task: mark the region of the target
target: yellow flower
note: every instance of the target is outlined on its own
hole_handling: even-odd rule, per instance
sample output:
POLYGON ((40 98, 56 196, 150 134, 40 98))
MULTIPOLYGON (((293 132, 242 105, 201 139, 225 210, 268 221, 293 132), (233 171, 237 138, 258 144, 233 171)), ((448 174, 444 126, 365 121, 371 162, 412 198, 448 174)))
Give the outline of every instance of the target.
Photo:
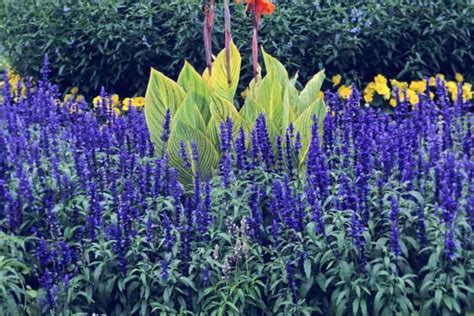
POLYGON ((457 83, 453 81, 448 81, 445 85, 447 89, 451 96, 451 98, 454 102, 455 101, 457 100, 458 88, 457 83))
POLYGON ((403 81, 401 82, 397 80, 393 79, 390 82, 393 88, 398 88, 398 90, 404 90, 408 88, 408 83, 403 81))
POLYGON ((434 77, 430 77, 429 80, 429 86, 434 87, 432 86, 436 86, 436 78, 434 77))
POLYGON ((93 103, 92 101, 94 107, 97 107, 95 108, 99 107, 103 105, 102 97, 98 96, 97 96, 93 99, 93 103))
POLYGON ((143 97, 136 97, 132 99, 132 106, 139 108, 143 107, 144 105, 145 107, 145 98, 143 97))
POLYGON ((115 94, 111 96, 112 106, 114 107, 118 107, 120 104, 120 100, 118 95, 116 94, 115 94))
POLYGON ((392 98, 391 98, 389 102, 389 103, 392 107, 396 107, 397 104, 396 99, 392 98))
POLYGON ((73 87, 70 91, 71 94, 77 94, 79 90, 79 88, 77 87, 73 87))
POLYGON ((437 78, 442 79, 440 80, 445 81, 445 76, 442 74, 437 74, 436 77, 437 78))
POLYGON ((435 96, 436 95, 432 92, 429 92, 429 96, 431 100, 434 100, 435 96))
POLYGON ((113 108, 114 112, 115 110, 116 115, 121 115, 122 112, 121 111, 119 108, 113 108))
POLYGON ((126 97, 128 98, 124 98, 122 102, 122 106, 129 106, 131 104, 132 100, 133 99, 126 97))
POLYGON ((78 95, 76 99, 76 102, 83 102, 85 99, 83 95, 78 95))
POLYGON ((409 86, 409 90, 410 89, 416 92, 420 93, 424 93, 426 90, 426 84, 425 80, 420 80, 418 81, 412 81, 409 86))
POLYGON ((456 73, 455 76, 455 80, 458 82, 463 82, 464 80, 464 78, 462 74, 460 73, 456 73))
POLYGON ((414 90, 410 89, 408 89, 407 92, 407 96, 409 103, 413 106, 418 103, 419 103, 419 99, 418 95, 414 90))
POLYGON ((390 90, 386 83, 381 83, 379 82, 375 84, 375 90, 377 93, 378 94, 384 97, 385 100, 388 100, 390 97, 390 90))
POLYGON ((317 95, 317 98, 323 98, 324 96, 324 92, 323 91, 319 91, 317 95))
POLYGON ((338 74, 337 74, 333 76, 332 76, 331 80, 333 84, 333 88, 334 87, 340 84, 341 80, 342 80, 342 76, 338 74))
POLYGON ((373 93, 375 90, 375 86, 377 85, 373 82, 370 82, 367 86, 364 91, 364 93, 373 93))
POLYGON ((379 74, 376 76, 375 76, 374 80, 375 84, 383 85, 387 85, 387 80, 383 75, 379 74))
POLYGON ((345 99, 349 99, 352 93, 352 88, 349 86, 342 85, 338 90, 338 93, 341 98, 345 99))
POLYGON ((64 102, 68 102, 72 100, 73 100, 74 96, 71 94, 66 94, 64 97, 64 102))
POLYGON ((462 95, 464 100, 467 101, 471 100, 473 97, 472 85, 469 83, 465 83, 462 87, 462 91, 463 91, 462 95))
POLYGON ((373 102, 373 94, 364 94, 364 98, 365 102, 369 104, 373 102))

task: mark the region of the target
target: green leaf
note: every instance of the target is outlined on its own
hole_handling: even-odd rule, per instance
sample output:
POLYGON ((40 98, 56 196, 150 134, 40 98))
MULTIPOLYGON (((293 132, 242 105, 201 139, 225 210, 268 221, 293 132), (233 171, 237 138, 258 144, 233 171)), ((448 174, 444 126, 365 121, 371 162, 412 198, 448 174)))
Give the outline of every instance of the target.
POLYGON ((307 279, 309 279, 311 275, 311 266, 312 264, 310 259, 305 259, 304 262, 304 271, 307 279))
POLYGON ((301 92, 299 99, 299 106, 295 112, 299 115, 309 106, 315 102, 319 96, 320 91, 325 78, 325 73, 323 69, 321 71, 314 75, 307 83, 305 87, 301 92))
POLYGON ((186 62, 180 73, 178 79, 178 83, 184 90, 187 94, 192 96, 193 100, 200 112, 206 124, 210 121, 211 115, 209 105, 210 104, 211 92, 207 84, 196 70, 187 62, 186 62))
POLYGON ((170 155, 170 163, 179 170, 180 181, 188 188, 192 187, 194 171, 199 167, 200 174, 205 177, 212 176, 215 169, 217 168, 219 159, 219 154, 212 141, 205 132, 204 132, 184 121, 176 121, 173 125, 172 131, 169 142, 168 148, 170 155), (200 161, 199 166, 194 165, 193 170, 189 170, 184 167, 180 154, 180 141, 182 141, 190 148, 192 141, 196 143, 198 148, 200 161))
POLYGON ((439 308, 443 297, 443 295, 442 291, 438 289, 438 290, 435 291, 435 293, 434 300, 437 307, 438 308, 439 308))
POLYGON ((145 114, 147 126, 150 133, 151 138, 157 147, 159 153, 163 150, 163 143, 160 137, 162 133, 163 123, 166 111, 169 107, 171 111, 172 115, 177 112, 178 108, 182 103, 185 97, 185 91, 176 83, 158 71, 152 68, 150 78, 147 89, 145 99, 145 114))
POLYGON ((240 53, 234 43, 231 41, 230 52, 230 69, 231 77, 228 81, 227 74, 225 50, 222 50, 218 55, 212 65, 212 72, 210 77, 207 67, 203 74, 203 78, 207 83, 213 95, 227 100, 232 103, 233 103, 240 76, 241 60, 240 53))
POLYGON ((318 124, 320 132, 323 130, 324 125, 324 121, 326 114, 326 107, 324 102, 322 98, 319 98, 302 113, 297 119, 294 124, 296 132, 299 132, 302 140, 302 148, 300 156, 300 163, 303 163, 305 160, 307 155, 312 134, 313 115, 316 115, 318 119, 318 124))

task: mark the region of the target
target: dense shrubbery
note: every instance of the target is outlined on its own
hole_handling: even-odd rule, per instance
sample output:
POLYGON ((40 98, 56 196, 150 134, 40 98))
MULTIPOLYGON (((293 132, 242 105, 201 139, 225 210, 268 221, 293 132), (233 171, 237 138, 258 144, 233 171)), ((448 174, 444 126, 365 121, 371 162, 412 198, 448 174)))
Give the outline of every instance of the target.
MULTIPOLYGON (((22 74, 32 74, 46 52, 54 62, 54 79, 64 88, 77 86, 89 96, 98 93, 102 84, 110 91, 126 95, 144 92, 149 69, 152 66, 176 79, 184 58, 200 69, 204 69, 204 54, 202 46, 202 16, 198 0, 182 1, 127 0, 77 1, 67 0, 59 1, 43 0, 7 1, 0 6, 1 23, 0 40, 4 44, 13 66, 22 74)), ((277 1, 278 10, 265 21, 261 31, 263 47, 288 65, 291 74, 298 70, 303 83, 320 68, 326 67, 328 73, 340 73, 370 81, 379 72, 393 78, 404 79, 442 72, 450 76, 457 70, 463 71, 468 80, 472 79, 474 60, 471 35, 474 31, 473 4, 464 0, 442 1, 407 1, 397 0, 381 1, 310 1, 296 0, 292 1, 277 1)), ((233 8, 233 33, 235 41, 245 56, 250 56, 250 21, 244 18, 243 8, 233 8)), ((220 3, 216 11, 214 49, 224 47, 222 8, 220 3)), ((242 87, 250 80, 250 61, 243 61, 246 69, 242 87)))
MULTIPOLYGON (((27 83, 25 94, 11 95, 7 79, 0 108, 0 305, 6 314, 36 314, 105 313, 109 315, 166 313, 171 314, 201 313, 212 315, 261 315, 265 313, 288 315, 409 314, 416 310, 422 315, 463 314, 474 309, 474 211, 473 114, 467 110, 473 103, 461 101, 450 102, 439 79, 436 102, 420 93, 420 103, 413 108, 407 101, 399 103, 392 115, 360 106, 360 96, 356 90, 348 101, 341 102, 337 95, 327 94, 326 100, 329 110, 324 123, 326 133, 320 140, 317 124, 313 126, 308 158, 303 172, 298 167, 302 139, 291 127, 274 141, 269 136, 267 119, 261 114, 250 135, 238 131, 236 140, 232 138, 233 124, 231 120, 220 125, 220 170, 213 179, 200 178, 200 156, 195 145, 181 153, 181 163, 194 172, 194 188, 187 190, 181 186, 165 152, 156 153, 145 125, 144 115, 132 107, 127 115, 117 116, 112 109, 113 100, 104 94, 93 111, 83 102, 60 102, 58 91, 45 80, 34 87, 27 83)), ((165 127, 161 140, 167 142, 169 134, 165 127)))

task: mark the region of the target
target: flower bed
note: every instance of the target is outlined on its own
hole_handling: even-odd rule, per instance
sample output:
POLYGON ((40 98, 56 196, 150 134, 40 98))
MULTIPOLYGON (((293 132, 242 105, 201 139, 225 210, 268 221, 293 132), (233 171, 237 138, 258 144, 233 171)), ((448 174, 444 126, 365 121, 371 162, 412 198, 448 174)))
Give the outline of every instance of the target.
MULTIPOLYGON (((306 161, 300 166, 302 138, 290 125, 285 134, 270 138, 267 118, 260 114, 250 134, 235 129, 232 120, 220 125, 219 148, 219 170, 210 178, 200 176, 200 155, 195 144, 182 148, 178 162, 193 173, 192 187, 182 187, 165 151, 156 152, 150 140, 143 113, 132 106, 126 115, 119 115, 113 110, 114 98, 103 93, 93 109, 76 97, 60 103, 57 89, 48 83, 46 67, 42 79, 35 88, 29 83, 12 94, 7 79, 0 108, 0 284, 0 304, 6 314, 106 313, 110 315, 199 313, 212 315, 313 314, 409 314, 417 310, 423 315, 446 314, 465 314, 474 309, 474 159, 472 102, 462 98, 452 101, 442 82, 438 81, 434 99, 421 92, 414 107, 407 98, 401 100, 392 114, 362 107, 362 97, 355 88, 347 101, 330 92, 325 95, 328 114, 324 121, 324 134, 320 139, 318 123, 313 123, 306 161)), ((167 121, 160 137, 166 144, 171 122, 167 121)))

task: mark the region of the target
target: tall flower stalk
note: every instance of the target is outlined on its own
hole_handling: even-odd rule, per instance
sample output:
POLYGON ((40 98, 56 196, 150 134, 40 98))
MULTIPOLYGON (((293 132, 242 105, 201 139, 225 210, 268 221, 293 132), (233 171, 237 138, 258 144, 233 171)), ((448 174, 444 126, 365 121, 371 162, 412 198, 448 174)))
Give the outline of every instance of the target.
POLYGON ((224 0, 224 7, 225 29, 225 50, 226 64, 227 82, 229 86, 232 84, 232 81, 230 65, 230 60, 231 56, 230 47, 232 39, 231 32, 231 17, 229 5, 229 0, 224 0))
MULTIPOLYGON (((269 0, 244 0, 247 5, 247 10, 253 13, 253 23, 252 46, 252 51, 253 71, 254 79, 257 80, 258 72, 258 31, 260 24, 262 15, 269 15, 273 13, 275 9, 275 5, 269 0)), ((241 2, 241 0, 236 0, 237 4, 241 2)))
POLYGON ((203 33, 207 67, 210 75, 212 74, 212 38, 214 19, 214 6, 215 0, 209 0, 209 4, 207 0, 203 0, 202 6, 204 14, 203 33))

